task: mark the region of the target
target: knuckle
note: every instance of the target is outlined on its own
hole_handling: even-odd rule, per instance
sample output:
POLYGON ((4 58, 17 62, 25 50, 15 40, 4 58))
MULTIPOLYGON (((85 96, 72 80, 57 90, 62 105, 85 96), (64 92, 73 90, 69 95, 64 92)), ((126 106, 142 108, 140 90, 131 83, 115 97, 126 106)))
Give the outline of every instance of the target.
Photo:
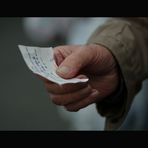
POLYGON ((53 103, 57 105, 61 105, 60 106, 62 105, 61 102, 60 102, 56 100, 52 100, 53 103))
POLYGON ((78 110, 79 109, 67 108, 67 111, 73 112, 77 112, 78 110))
POLYGON ((62 102, 60 100, 62 99, 59 99, 59 96, 53 95, 52 95, 51 99, 54 104, 58 105, 62 105, 62 102))
POLYGON ((65 96, 61 95, 52 95, 52 102, 57 105, 65 105, 69 102, 66 100, 70 100, 66 97, 68 96, 63 95, 65 96))
POLYGON ((76 107, 74 106, 65 106, 66 110, 72 112, 76 112, 80 110, 76 107))

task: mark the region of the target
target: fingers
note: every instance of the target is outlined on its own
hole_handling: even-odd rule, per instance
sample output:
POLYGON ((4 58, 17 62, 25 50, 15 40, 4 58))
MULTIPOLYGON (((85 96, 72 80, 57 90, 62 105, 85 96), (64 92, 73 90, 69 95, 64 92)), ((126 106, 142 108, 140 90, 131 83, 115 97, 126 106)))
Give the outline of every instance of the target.
POLYGON ((57 72, 57 74, 64 78, 71 78, 77 75, 77 74, 81 69, 82 68, 86 65, 88 61, 88 56, 86 56, 88 55, 84 56, 84 53, 83 53, 76 52, 70 55, 66 58, 64 60, 60 65, 56 72, 57 72), (83 54, 83 56, 81 55, 83 54))
POLYGON ((54 48, 54 58, 58 66, 61 64, 64 59, 72 53, 72 51, 76 50, 78 48, 75 48, 79 46, 76 45, 72 46, 64 45, 66 46, 62 45, 64 46, 58 46, 54 48))
POLYGON ((59 51, 56 47, 54 50, 54 58, 56 62, 57 65, 59 66, 64 59, 64 57, 60 50, 59 51))
POLYGON ((73 84, 69 84, 59 85, 54 83, 50 83, 47 82, 46 81, 45 86, 48 92, 54 94, 59 95, 69 93, 71 93, 86 87, 88 85, 85 83, 81 83, 73 84))
POLYGON ((69 93, 61 95, 51 95, 51 98, 54 104, 55 103, 57 105, 65 105, 73 103, 78 101, 89 96, 92 90, 92 89, 88 84, 88 86, 84 88, 79 90, 72 93, 69 93))
POLYGON ((65 104, 65 108, 69 111, 77 111, 95 102, 96 102, 96 101, 99 96, 99 92, 97 90, 93 89, 91 93, 88 97, 85 98, 85 96, 82 100, 66 105, 65 104))
MULTIPOLYGON (((49 81, 45 79, 44 81, 44 78, 42 78, 45 83, 45 86, 48 92, 54 94, 60 94, 58 95, 62 94, 71 93, 81 89, 85 87, 87 87, 88 84, 86 83, 88 82, 84 83, 71 84, 73 83, 69 84, 67 84, 59 85, 50 81, 49 81)), ((80 75, 75 78, 84 79, 89 78, 84 75, 80 75)))
MULTIPOLYGON (((86 46, 78 46, 77 48, 80 50, 76 50, 72 52, 70 53, 72 54, 66 54, 68 55, 64 56, 65 58, 60 64, 56 72, 57 72, 58 75, 64 78, 71 78, 77 75, 79 71, 89 63, 91 62, 94 57, 92 56, 95 54, 92 54, 92 50, 87 50, 86 46)), ((64 48, 62 52, 64 53, 64 48)), ((75 45, 73 48, 75 47, 76 49, 75 45)), ((65 49, 66 51, 66 46, 65 49)))

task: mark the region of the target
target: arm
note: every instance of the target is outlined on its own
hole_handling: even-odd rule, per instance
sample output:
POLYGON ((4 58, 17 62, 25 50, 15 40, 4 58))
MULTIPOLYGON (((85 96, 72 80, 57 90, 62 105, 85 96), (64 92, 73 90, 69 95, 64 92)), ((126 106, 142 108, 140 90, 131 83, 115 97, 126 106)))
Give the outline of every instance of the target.
MULTIPOLYGON (((99 44, 104 46, 112 53, 116 60, 119 66, 120 76, 120 86, 117 94, 110 95, 110 98, 112 98, 113 102, 104 101, 97 103, 97 109, 101 115, 106 117, 106 129, 116 129, 121 125, 125 118, 129 110, 134 97, 138 92, 141 88, 142 84, 142 81, 148 77, 148 57, 147 59, 148 53, 148 18, 113 18, 108 20, 105 24, 98 28, 96 30, 88 40, 88 44, 92 43, 99 44)), ((109 100, 108 98, 104 100, 109 100)))

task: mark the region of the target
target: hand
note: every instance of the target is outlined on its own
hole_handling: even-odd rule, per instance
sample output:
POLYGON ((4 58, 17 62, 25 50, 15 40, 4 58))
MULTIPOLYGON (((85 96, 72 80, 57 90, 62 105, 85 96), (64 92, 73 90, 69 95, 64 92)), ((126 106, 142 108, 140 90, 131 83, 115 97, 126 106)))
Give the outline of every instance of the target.
POLYGON ((59 46, 54 48, 54 55, 57 65, 59 66, 56 72, 60 76, 66 79, 72 78, 74 77, 85 78, 89 77, 89 81, 85 83, 69 84, 59 85, 52 82, 44 78, 42 78, 45 84, 46 88, 50 95, 50 97, 55 104, 64 106, 68 111, 78 111, 78 110, 87 106, 93 103, 96 103, 104 99, 107 99, 107 95, 108 96, 115 91, 117 87, 119 82, 117 66, 116 62, 113 56, 109 50, 104 47, 100 45, 92 44, 88 45, 79 45, 59 46))

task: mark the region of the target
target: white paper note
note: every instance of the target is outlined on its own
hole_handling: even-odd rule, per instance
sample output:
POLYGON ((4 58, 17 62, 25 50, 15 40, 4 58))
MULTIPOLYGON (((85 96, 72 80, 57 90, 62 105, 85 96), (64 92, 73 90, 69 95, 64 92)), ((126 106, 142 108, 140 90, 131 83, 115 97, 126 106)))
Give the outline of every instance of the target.
POLYGON ((57 75, 56 72, 57 66, 54 59, 53 55, 53 51, 52 47, 47 48, 27 46, 21 45, 18 46, 20 50, 25 62, 29 68, 32 72, 42 76, 51 81, 61 85, 63 84, 74 83, 86 82, 89 80, 87 79, 80 79, 76 78, 68 79, 64 79, 57 75))

